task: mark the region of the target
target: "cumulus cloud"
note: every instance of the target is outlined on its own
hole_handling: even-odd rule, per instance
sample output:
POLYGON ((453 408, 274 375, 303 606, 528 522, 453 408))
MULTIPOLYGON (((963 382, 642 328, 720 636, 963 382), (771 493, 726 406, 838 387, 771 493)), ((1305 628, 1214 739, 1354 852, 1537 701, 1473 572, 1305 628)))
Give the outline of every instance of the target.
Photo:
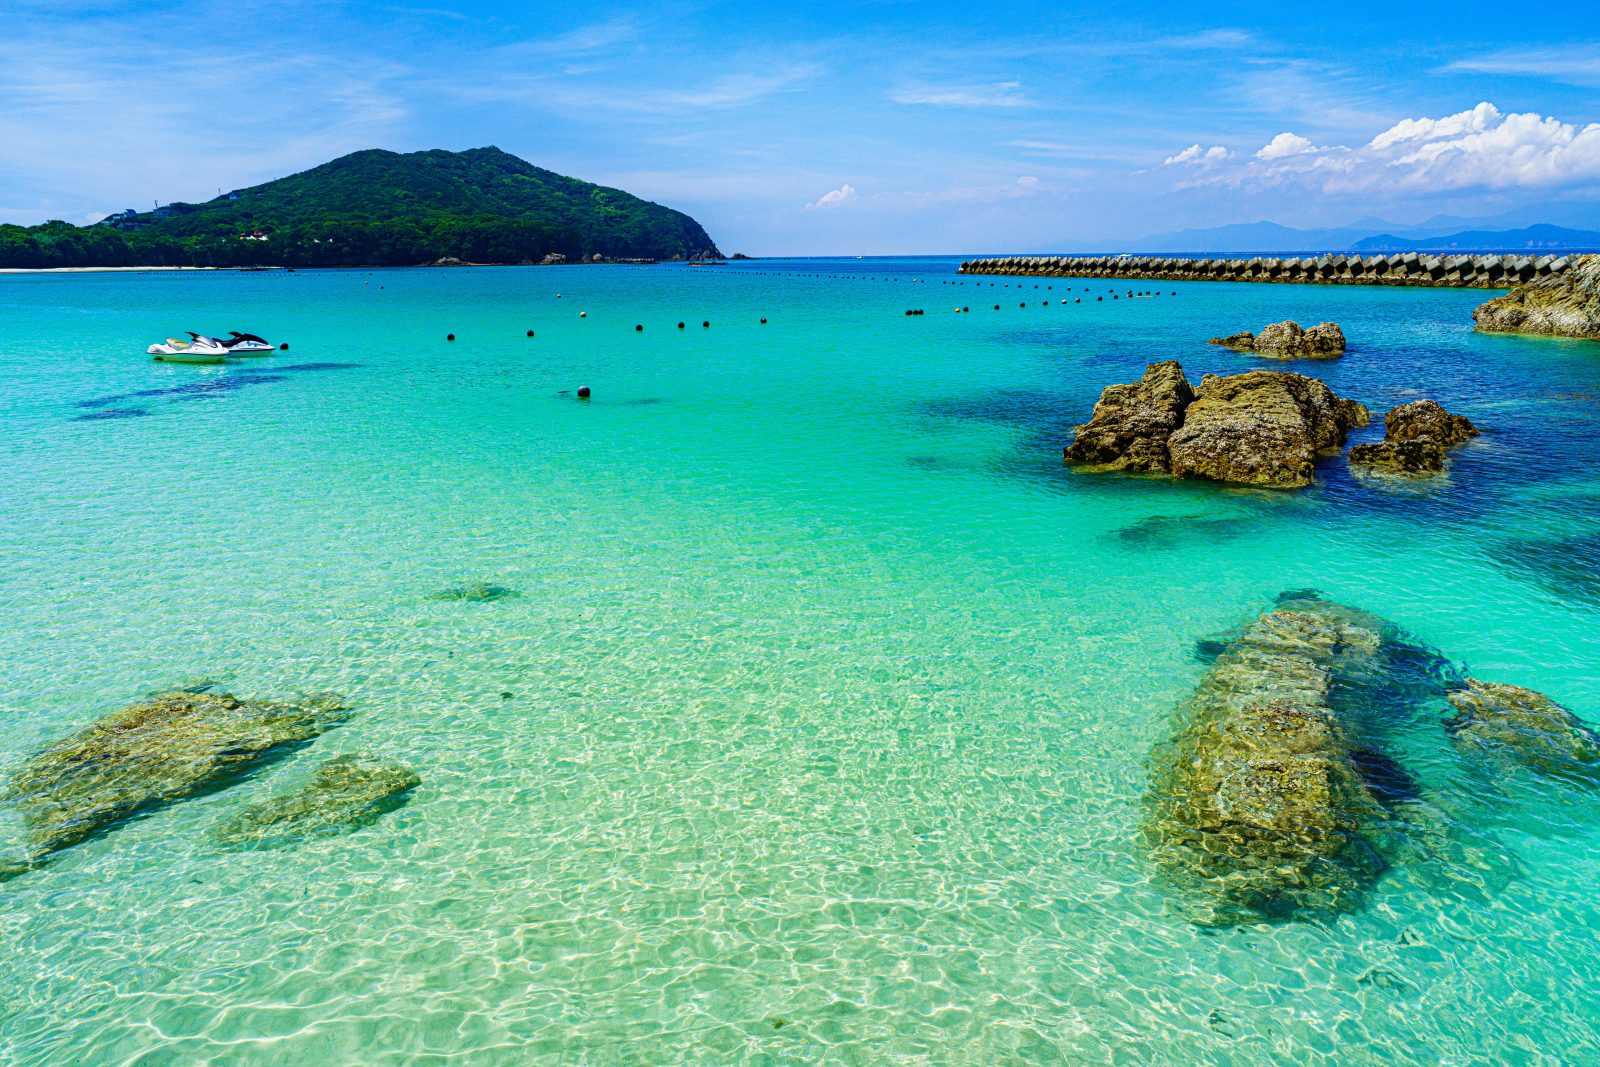
MULTIPOLYGON (((1330 194, 1367 192, 1375 189, 1444 191, 1471 188, 1498 189, 1575 185, 1600 180, 1600 122, 1581 126, 1533 113, 1503 113, 1491 103, 1481 103, 1471 109, 1441 117, 1407 118, 1374 135, 1366 144, 1354 148, 1340 145, 1319 147, 1303 136, 1281 133, 1247 161, 1186 178, 1182 185, 1310 185, 1330 194)), ((1193 147, 1168 162, 1189 162, 1193 147)))
POLYGON ((847 183, 838 188, 826 193, 816 201, 805 205, 807 210, 825 209, 839 207, 857 198, 857 190, 851 185, 847 183))
POLYGON ((1224 146, 1216 145, 1204 150, 1200 144, 1196 143, 1172 156, 1166 158, 1162 164, 1166 166, 1191 164, 1202 165, 1211 165, 1227 159, 1231 154, 1224 146))
POLYGON ((1257 159, 1264 160, 1280 159, 1317 151, 1316 147, 1310 139, 1284 131, 1255 153, 1257 159))

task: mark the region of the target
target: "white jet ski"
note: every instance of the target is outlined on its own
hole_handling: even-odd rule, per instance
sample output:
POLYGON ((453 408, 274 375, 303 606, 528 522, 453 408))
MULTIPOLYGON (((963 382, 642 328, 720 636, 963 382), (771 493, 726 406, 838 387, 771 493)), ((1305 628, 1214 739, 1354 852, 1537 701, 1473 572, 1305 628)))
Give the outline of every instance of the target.
POLYGON ((158 361, 197 364, 210 364, 223 363, 230 351, 219 341, 198 335, 191 335, 195 340, 187 341, 168 337, 165 342, 150 345, 146 351, 158 361))

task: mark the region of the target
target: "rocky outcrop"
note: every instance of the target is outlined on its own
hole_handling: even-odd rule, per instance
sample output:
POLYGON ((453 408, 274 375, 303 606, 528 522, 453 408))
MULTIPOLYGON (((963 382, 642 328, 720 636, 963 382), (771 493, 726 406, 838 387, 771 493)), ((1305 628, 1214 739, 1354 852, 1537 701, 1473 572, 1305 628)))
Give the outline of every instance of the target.
POLYGON ((1194 905, 1200 922, 1236 922, 1353 907, 1386 865, 1376 846, 1385 810, 1362 774, 1363 751, 1335 711, 1329 695, 1349 674, 1361 679, 1381 669, 1385 635, 1366 613, 1313 601, 1292 601, 1261 617, 1224 647, 1179 718, 1177 733, 1154 754, 1145 830, 1158 869, 1194 905))
POLYGON ((1185 410, 1195 396, 1177 360, 1149 363, 1139 383, 1107 386, 1096 404, 1089 423, 1078 428, 1074 442, 1064 450, 1065 461, 1101 469, 1141 472, 1170 472, 1171 466, 1167 451, 1167 439, 1181 426, 1185 410))
POLYGON ((411 790, 420 784, 420 778, 408 768, 362 756, 342 756, 324 762, 314 773, 305 787, 296 793, 247 807, 215 832, 218 842, 233 846, 269 847, 311 837, 346 832, 364 826, 404 804, 411 790))
POLYGON ((1600 782, 1600 736, 1565 708, 1541 693, 1524 688, 1467 678, 1463 688, 1448 695, 1458 714, 1445 724, 1457 746, 1494 763, 1513 762, 1548 775, 1587 782, 1600 782))
POLYGON ((1526 281, 1504 295, 1493 299, 1478 307, 1473 314, 1476 329, 1483 332, 1545 335, 1600 340, 1600 255, 1574 256, 1569 270, 1526 281))
POLYGON ((34 756, 15 772, 3 796, 18 804, 31 861, 69 847, 128 818, 224 784, 279 751, 310 740, 342 720, 343 703, 333 696, 296 704, 241 700, 229 694, 177 692, 158 696, 106 717, 34 756))
POLYGON ((1223 482, 1273 488, 1297 488, 1312 484, 1315 459, 1343 446, 1349 429, 1366 425, 1370 415, 1363 405, 1336 395, 1322 381, 1289 372, 1256 371, 1228 377, 1206 375, 1185 413, 1183 425, 1167 440, 1174 475, 1202 477, 1223 482))
POLYGON ((519 597, 520 593, 516 589, 482 581, 475 581, 445 588, 431 595, 430 599, 444 601, 490 602, 519 597))
POLYGON ((1272 358, 1291 359, 1331 359, 1342 355, 1346 348, 1346 340, 1338 323, 1324 322, 1305 331, 1292 319, 1266 326, 1259 335, 1247 331, 1220 338, 1210 338, 1211 343, 1272 358))
POLYGON ((1358 445, 1350 450, 1350 461, 1353 465, 1406 475, 1427 475, 1443 472, 1447 450, 1479 435, 1479 431, 1466 417, 1452 414, 1430 398, 1398 406, 1390 410, 1385 417, 1385 439, 1381 442, 1358 445))
POLYGON ((1148 365, 1140 383, 1106 387, 1088 424, 1078 427, 1077 437, 1064 451, 1064 461, 1093 469, 1167 473, 1262 487, 1293 488, 1311 484, 1315 458, 1342 446, 1349 428, 1365 425, 1369 417, 1366 407, 1336 395, 1320 381, 1289 372, 1258 371, 1229 377, 1205 376, 1198 391, 1192 390, 1176 360, 1148 365))

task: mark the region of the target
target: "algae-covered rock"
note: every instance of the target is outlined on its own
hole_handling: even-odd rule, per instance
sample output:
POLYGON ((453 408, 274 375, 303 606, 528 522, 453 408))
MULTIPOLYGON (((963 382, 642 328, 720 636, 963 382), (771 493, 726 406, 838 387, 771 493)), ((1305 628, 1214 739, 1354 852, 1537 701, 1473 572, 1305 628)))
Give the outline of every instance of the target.
POLYGON ((508 587, 481 581, 448 587, 433 594, 430 599, 448 601, 492 602, 497 600, 514 598, 521 595, 517 591, 508 587))
POLYGON ((1443 448, 1449 448, 1479 436, 1479 431, 1467 417, 1452 414, 1432 399, 1422 399, 1394 407, 1385 416, 1385 439, 1395 441, 1431 440, 1443 448))
POLYGON ((1583 781, 1600 781, 1600 736, 1569 711, 1542 693, 1519 687, 1467 678, 1463 688, 1448 695, 1458 714, 1445 724, 1456 744, 1464 750, 1496 760, 1509 760, 1545 774, 1583 781))
POLYGON ((103 719, 40 752, 16 770, 2 797, 18 804, 31 858, 35 859, 70 846, 145 811, 224 785, 256 764, 296 744, 309 741, 342 720, 343 704, 336 697, 321 698, 295 704, 242 700, 229 694, 174 692, 141 702, 103 719))
POLYGON ((1535 279, 1481 305, 1472 314, 1478 331, 1557 336, 1600 340, 1600 255, 1581 255, 1573 258, 1567 271, 1535 279))
POLYGON ((270 846, 308 837, 345 832, 368 824, 407 802, 409 792, 420 784, 420 778, 407 767, 362 756, 341 756, 324 762, 301 791, 247 807, 215 832, 222 844, 242 846, 270 846))
POLYGON ((1104 389, 1088 424, 1079 427, 1074 442, 1064 450, 1064 461, 1103 469, 1142 472, 1163 472, 1168 470, 1167 439, 1182 423, 1185 410, 1195 395, 1178 362, 1170 360, 1148 364, 1139 383, 1112 385, 1104 389))
POLYGON ((1263 327, 1259 335, 1247 331, 1210 339, 1210 343, 1273 358, 1331 359, 1342 355, 1346 348, 1346 341, 1339 324, 1330 322, 1323 322, 1307 330, 1291 319, 1263 327))
POLYGON ((1225 377, 1207 375, 1185 412, 1183 424, 1167 441, 1173 474, 1195 476, 1224 482, 1275 488, 1297 488, 1312 484, 1315 458, 1342 447, 1350 428, 1366 425, 1370 417, 1365 406, 1337 395, 1319 380, 1289 372, 1257 371, 1225 377))
POLYGON ((1349 458, 1352 465, 1405 475, 1429 475, 1443 472, 1447 450, 1479 435, 1479 431, 1466 417, 1452 414, 1430 398, 1396 406, 1385 417, 1385 439, 1380 442, 1358 445, 1351 449, 1349 458))
POLYGON ((1146 831, 1158 868, 1195 906, 1197 920, 1226 923, 1292 916, 1307 911, 1352 908, 1387 865, 1376 845, 1385 810, 1362 772, 1375 758, 1359 745, 1330 703, 1331 687, 1380 667, 1385 635, 1361 613, 1321 603, 1297 602, 1262 616, 1224 648, 1188 703, 1175 736, 1154 754, 1146 831))

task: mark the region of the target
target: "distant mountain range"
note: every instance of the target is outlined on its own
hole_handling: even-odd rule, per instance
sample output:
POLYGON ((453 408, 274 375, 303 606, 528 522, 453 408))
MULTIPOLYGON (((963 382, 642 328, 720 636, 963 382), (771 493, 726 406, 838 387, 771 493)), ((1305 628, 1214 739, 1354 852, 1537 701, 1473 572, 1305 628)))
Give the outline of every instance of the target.
POLYGON ((0 226, 0 266, 249 265, 323 266, 406 265, 445 259, 501 263, 536 262, 553 252, 573 259, 597 254, 609 258, 721 258, 704 227, 688 215, 629 194, 545 170, 492 146, 460 152, 436 150, 402 154, 381 150, 359 151, 294 175, 228 193, 202 204, 172 203, 148 212, 124 211, 86 228, 55 221, 32 227, 0 226))
POLYGON ((1188 253, 1291 252, 1392 252, 1401 251, 1454 252, 1560 252, 1600 250, 1600 232, 1543 224, 1508 229, 1460 228, 1473 225, 1474 220, 1440 216, 1418 226, 1404 226, 1371 218, 1343 227, 1320 229, 1297 229, 1266 221, 1153 235, 1119 247, 1117 251, 1188 253))

